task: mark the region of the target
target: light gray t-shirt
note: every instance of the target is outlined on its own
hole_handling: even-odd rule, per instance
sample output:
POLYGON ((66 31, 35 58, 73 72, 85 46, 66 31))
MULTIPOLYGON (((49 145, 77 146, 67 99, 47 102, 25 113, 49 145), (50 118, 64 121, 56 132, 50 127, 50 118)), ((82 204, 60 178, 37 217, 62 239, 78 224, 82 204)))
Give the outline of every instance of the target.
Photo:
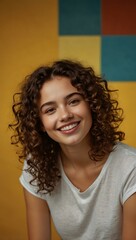
POLYGON ((37 189, 29 184, 31 177, 26 171, 23 171, 20 180, 23 186, 32 194, 47 201, 56 229, 63 240, 121 240, 122 224, 122 207, 124 203, 132 194, 136 193, 136 149, 122 143, 118 143, 114 149, 110 154, 98 177, 85 192, 80 192, 70 181, 67 177, 61 164, 61 179, 52 194, 40 194, 36 192, 37 189))

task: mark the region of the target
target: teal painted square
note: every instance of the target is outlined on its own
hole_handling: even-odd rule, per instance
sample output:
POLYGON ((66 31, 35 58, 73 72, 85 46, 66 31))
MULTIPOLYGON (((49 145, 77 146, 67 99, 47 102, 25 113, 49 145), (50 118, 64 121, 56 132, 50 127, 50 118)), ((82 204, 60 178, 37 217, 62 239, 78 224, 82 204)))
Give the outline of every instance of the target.
POLYGON ((101 46, 102 55, 101 53, 102 59, 101 58, 102 73, 106 78, 107 79, 113 81, 136 81, 136 36, 103 36, 102 39, 102 48, 101 46))
POLYGON ((59 0, 59 35, 96 35, 100 34, 101 28, 101 3, 100 5, 101 0, 59 0))

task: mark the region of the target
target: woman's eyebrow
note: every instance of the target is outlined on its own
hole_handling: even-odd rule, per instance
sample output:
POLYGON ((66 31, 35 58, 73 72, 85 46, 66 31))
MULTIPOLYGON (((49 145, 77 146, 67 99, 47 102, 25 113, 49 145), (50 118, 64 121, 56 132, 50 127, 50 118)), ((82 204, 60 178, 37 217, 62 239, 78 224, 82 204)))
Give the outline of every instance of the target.
POLYGON ((69 94, 64 98, 67 99, 68 99, 74 96, 75 95, 82 96, 84 95, 79 92, 74 92, 70 94, 69 94))
MULTIPOLYGON (((77 92, 72 92, 74 93, 71 93, 64 97, 64 99, 68 100, 70 98, 74 96, 74 95, 83 96, 81 93, 77 92)), ((40 108, 41 112, 42 110, 42 108, 48 106, 55 104, 55 101, 48 101, 50 102, 43 103, 40 108)))

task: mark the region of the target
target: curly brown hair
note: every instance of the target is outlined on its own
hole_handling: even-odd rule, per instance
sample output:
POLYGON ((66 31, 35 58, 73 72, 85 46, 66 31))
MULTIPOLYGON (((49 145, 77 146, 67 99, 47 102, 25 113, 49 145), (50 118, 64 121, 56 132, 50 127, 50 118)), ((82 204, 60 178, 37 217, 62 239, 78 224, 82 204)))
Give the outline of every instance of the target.
POLYGON ((38 191, 52 192, 60 178, 58 159, 60 148, 59 144, 49 137, 46 133, 42 131, 42 125, 39 114, 38 105, 38 101, 40 97, 40 91, 45 81, 52 79, 55 76, 64 76, 69 78, 73 86, 77 88, 77 90, 83 94, 85 100, 89 102, 93 123, 90 131, 91 141, 91 150, 89 153, 90 159, 97 161, 101 160, 105 153, 112 152, 111 147, 115 145, 117 141, 123 141, 125 136, 124 132, 118 130, 119 126, 123 119, 123 110, 118 107, 118 101, 111 98, 111 93, 115 91, 108 88, 107 81, 101 77, 96 75, 91 67, 84 67, 81 63, 69 60, 60 60, 55 62, 51 65, 39 67, 30 75, 26 77, 22 85, 21 90, 19 93, 14 94, 13 101, 13 107, 12 107, 15 118, 15 121, 8 126, 14 130, 14 134, 11 139, 11 143, 20 146, 19 159, 27 159, 28 167, 27 171, 32 175, 33 179, 31 183, 35 180, 37 181, 38 191))

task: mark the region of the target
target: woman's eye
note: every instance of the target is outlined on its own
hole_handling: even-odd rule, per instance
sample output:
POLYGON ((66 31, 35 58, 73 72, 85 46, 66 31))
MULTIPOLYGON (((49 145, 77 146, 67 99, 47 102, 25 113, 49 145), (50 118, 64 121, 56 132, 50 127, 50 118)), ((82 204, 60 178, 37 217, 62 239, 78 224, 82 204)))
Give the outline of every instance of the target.
POLYGON ((50 108, 45 110, 44 109, 44 113, 49 115, 54 113, 55 112, 55 108, 50 108))
POLYGON ((74 106, 78 104, 80 101, 80 99, 74 99, 69 102, 70 105, 74 105, 74 106))

